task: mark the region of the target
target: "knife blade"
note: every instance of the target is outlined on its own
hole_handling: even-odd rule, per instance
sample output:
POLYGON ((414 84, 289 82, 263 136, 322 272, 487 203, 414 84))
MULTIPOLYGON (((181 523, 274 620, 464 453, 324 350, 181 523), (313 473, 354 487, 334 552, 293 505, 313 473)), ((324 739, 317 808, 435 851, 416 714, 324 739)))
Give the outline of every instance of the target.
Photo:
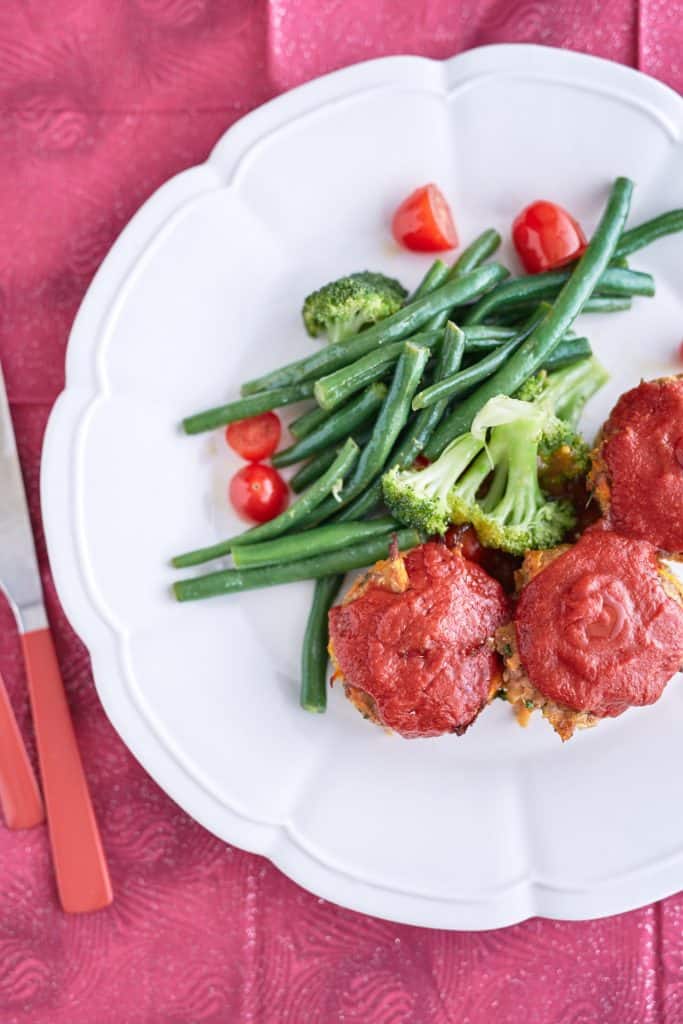
POLYGON ((45 628, 47 624, 42 588, 29 514, 2 368, 0 363, 0 586, 4 590, 16 617, 21 632, 45 628))

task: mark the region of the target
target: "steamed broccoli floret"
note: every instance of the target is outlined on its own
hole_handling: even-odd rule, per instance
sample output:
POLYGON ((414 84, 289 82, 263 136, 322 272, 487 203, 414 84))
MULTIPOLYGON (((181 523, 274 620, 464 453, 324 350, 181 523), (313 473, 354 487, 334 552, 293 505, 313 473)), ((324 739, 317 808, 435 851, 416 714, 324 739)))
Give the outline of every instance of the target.
POLYGON ((384 499, 395 518, 428 534, 444 533, 450 524, 472 523, 483 544, 520 555, 527 549, 552 547, 560 542, 576 522, 576 514, 571 502, 550 498, 543 486, 549 469, 564 482, 585 471, 589 450, 575 428, 586 400, 605 383, 608 374, 592 356, 550 374, 542 372, 529 379, 512 399, 502 395, 492 398, 477 415, 469 432, 454 440, 434 463, 423 470, 392 470, 383 477, 384 499))
POLYGON ((450 524, 473 523, 482 544, 519 554, 530 548, 547 548, 559 543, 575 522, 575 513, 569 503, 546 498, 539 484, 539 446, 546 432, 556 429, 556 420, 544 403, 519 401, 499 395, 487 403, 475 419, 471 431, 454 440, 432 465, 423 470, 391 471, 383 477, 384 498, 389 508, 399 520, 429 533, 443 533, 450 524))
POLYGON ((608 380, 608 373, 593 355, 550 373, 541 371, 526 381, 516 392, 515 397, 524 401, 545 401, 555 416, 566 423, 572 428, 576 429, 585 404, 608 380))
POLYGON ((554 427, 542 439, 539 446, 539 456, 541 464, 539 476, 543 489, 554 496, 572 494, 572 489, 581 479, 585 478, 590 468, 590 447, 582 436, 566 420, 556 419, 554 427))
POLYGON ((539 446, 539 452, 549 479, 553 481, 553 490, 563 480, 571 480, 586 474, 589 467, 589 447, 576 429, 585 404, 608 381, 608 374, 595 357, 588 357, 550 374, 543 371, 530 378, 515 394, 521 400, 545 403, 557 418, 554 427, 547 429, 539 446))
POLYGON ((527 379, 514 393, 514 397, 521 401, 533 402, 540 398, 544 393, 548 385, 549 374, 544 369, 540 371, 527 379))
MULTIPOLYGON (((555 418, 543 406, 536 403, 515 402, 516 410, 509 408, 513 418, 492 428, 488 448, 493 470, 488 491, 476 504, 469 517, 484 545, 520 554, 531 548, 547 548, 556 545, 575 524, 577 515, 569 502, 550 500, 542 491, 539 480, 539 449, 541 442, 557 429, 555 418)), ((483 411, 482 426, 486 423, 486 406, 483 411)))
POLYGON ((395 468, 384 474, 382 481, 385 502, 400 521, 415 528, 428 535, 444 534, 453 521, 450 500, 453 483, 461 477, 478 454, 483 451, 484 442, 467 433, 456 439, 444 451, 437 461, 423 469, 399 470, 395 468))
POLYGON ((590 448, 581 435, 568 423, 564 420, 556 418, 554 422, 543 436, 539 444, 539 456, 543 464, 543 468, 552 467, 552 473, 568 480, 587 474, 590 462, 590 448))
POLYGON ((398 280, 387 277, 380 273, 365 271, 352 274, 329 283, 311 294, 304 301, 302 312, 305 327, 313 338, 325 333, 329 342, 339 341, 357 333, 363 326, 374 323, 396 312, 401 306, 408 293, 398 280))

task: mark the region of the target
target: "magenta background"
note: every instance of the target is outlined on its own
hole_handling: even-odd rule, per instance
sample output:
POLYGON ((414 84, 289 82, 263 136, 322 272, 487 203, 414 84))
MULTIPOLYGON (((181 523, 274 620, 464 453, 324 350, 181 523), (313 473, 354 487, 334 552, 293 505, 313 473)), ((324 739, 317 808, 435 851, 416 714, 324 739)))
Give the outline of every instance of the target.
MULTIPOLYGON (((87 917, 66 917, 57 908, 44 828, 13 834, 0 826, 0 1024, 224 1024, 236 1022, 291 1024, 490 1024, 657 1024, 683 1021, 683 898, 677 897, 621 917, 579 924, 533 921, 487 934, 450 933, 393 925, 337 908, 302 891, 266 861, 225 845, 196 825, 165 796, 128 753, 106 720, 94 692, 87 653, 62 616, 49 575, 38 502, 40 448, 49 410, 63 384, 64 352, 70 325, 95 269, 135 209, 169 176, 202 160, 229 124, 269 97, 328 70, 383 54, 417 53, 441 58, 483 43, 521 40, 577 49, 637 66, 683 92, 681 0, 415 0, 257 0, 2 0, 0 7, 0 344, 57 647, 111 867, 117 897, 111 910, 87 917)), ((24 678, 9 612, 0 607, 0 663, 28 742, 32 744, 24 678)))

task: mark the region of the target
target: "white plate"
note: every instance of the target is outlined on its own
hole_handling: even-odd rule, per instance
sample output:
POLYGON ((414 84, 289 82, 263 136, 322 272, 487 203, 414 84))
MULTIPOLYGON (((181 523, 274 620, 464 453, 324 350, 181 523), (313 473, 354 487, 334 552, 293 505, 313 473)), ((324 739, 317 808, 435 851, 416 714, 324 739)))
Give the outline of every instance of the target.
MULTIPOLYGON (((240 380, 311 350, 298 318, 301 298, 329 277, 368 266, 416 284, 429 260, 397 250, 386 231, 391 209, 417 184, 434 179, 451 199, 464 241, 491 224, 507 233, 513 214, 540 195, 563 202, 592 230, 615 175, 629 174, 637 183, 631 223, 683 203, 683 101, 643 75, 594 58, 531 46, 494 46, 441 63, 411 57, 379 60, 331 75, 273 101, 232 127, 205 163, 169 181, 138 213, 105 260, 78 314, 67 353, 67 385, 50 419, 43 464, 43 505, 52 569, 67 613, 91 651, 98 694, 120 735, 159 784, 196 819, 229 842, 266 855, 303 886, 337 903, 396 920, 430 926, 483 930, 537 915, 575 919, 618 913, 683 887, 683 820, 678 812, 683 771, 683 690, 677 679, 656 706, 607 722, 563 746, 544 721, 520 731, 504 704, 492 707, 465 737, 406 742, 371 727, 334 691, 326 716, 309 716, 297 707, 299 651, 311 588, 306 584, 185 606, 170 599, 168 556, 233 530, 222 493, 232 464, 220 437, 182 438, 175 426, 183 415, 236 395, 240 380)), ((664 240, 632 261, 657 275, 657 299, 637 301, 631 314, 586 318, 584 326, 614 377, 592 407, 587 426, 594 429, 618 393, 641 378, 673 370, 683 324, 680 237, 664 240)))

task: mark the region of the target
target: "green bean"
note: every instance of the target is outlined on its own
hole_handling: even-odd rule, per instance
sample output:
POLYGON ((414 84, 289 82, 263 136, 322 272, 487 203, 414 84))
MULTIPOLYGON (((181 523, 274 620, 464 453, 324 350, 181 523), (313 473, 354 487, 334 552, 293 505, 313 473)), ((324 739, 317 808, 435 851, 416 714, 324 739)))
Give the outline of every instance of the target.
MULTIPOLYGON (((465 249, 447 273, 446 280, 451 280, 475 269, 497 250, 501 243, 501 238, 498 232, 493 229, 488 229, 480 235, 465 249)), ((429 328, 443 328, 449 319, 450 311, 446 309, 434 315, 425 326, 429 328)))
MULTIPOLYGON (((630 261, 624 256, 615 256, 609 261, 608 267, 612 267, 624 269, 630 269, 630 261)), ((578 260, 576 259, 564 265, 564 268, 570 270, 575 266, 578 260)))
POLYGON ((276 538, 304 520, 327 496, 336 492, 346 475, 357 460, 359 453, 358 445, 350 437, 344 445, 327 471, 287 509, 278 516, 237 536, 211 546, 189 552, 176 557, 171 561, 176 568, 183 568, 199 564, 227 555, 236 544, 246 545, 276 538))
POLYGON ((329 637, 328 614, 341 588, 344 578, 342 573, 319 578, 315 584, 314 595, 307 623, 302 650, 300 697, 300 704, 303 709, 315 713, 325 712, 327 702, 326 676, 328 660, 328 645, 329 637))
POLYGON ((367 484, 382 471, 389 453, 410 415, 412 399, 419 385, 429 354, 427 349, 407 342, 399 359, 389 391, 376 421, 371 438, 363 449, 347 485, 342 491, 342 499, 345 504, 362 491, 367 484))
POLYGON ((557 290, 566 279, 566 271, 552 271, 512 279, 494 289, 466 311, 463 322, 465 326, 473 325, 493 317, 510 304, 525 302, 537 302, 541 299, 548 299, 553 297, 557 290))
POLYGON ((413 407, 414 411, 426 409, 442 401, 448 401, 471 390, 475 385, 488 377, 504 363, 510 355, 522 342, 523 338, 518 335, 492 351, 486 356, 469 367, 435 383, 419 392, 413 400, 413 407))
MULTIPOLYGON (((494 313, 495 325, 503 325, 507 327, 513 328, 523 322, 530 311, 536 307, 537 301, 520 302, 520 303, 510 304, 494 313)), ((488 349, 496 347, 498 343, 489 344, 485 341, 479 347, 483 349, 488 349)))
MULTIPOLYGON (((586 301, 581 313, 610 313, 627 310, 632 307, 632 300, 628 297, 593 295, 586 301)), ((522 302, 518 303, 510 303, 496 315, 497 322, 509 321, 513 323, 524 317, 535 307, 535 303, 522 302)))
POLYGON ((343 548, 369 537, 381 535, 397 528, 397 523, 392 519, 387 518, 368 522, 350 522, 326 524, 317 528, 279 537, 270 541, 244 546, 235 545, 232 550, 232 559, 236 568, 251 568, 259 566, 287 562, 343 548))
POLYGON ((337 453, 337 451, 334 447, 320 453, 308 461, 293 475, 289 481, 289 485, 292 491, 297 494, 301 492, 313 482, 332 464, 337 453))
MULTIPOLYGON (((437 403, 447 402, 460 395, 469 391, 478 383, 484 380, 497 370, 533 331, 550 309, 547 303, 541 303, 536 306, 532 314, 513 337, 470 366, 456 373, 438 380, 417 394, 413 401, 413 410, 427 409, 437 403)), ((445 410, 442 405, 440 420, 445 410)))
POLYGON ((465 337, 465 350, 496 347, 499 342, 507 340, 515 335, 516 330, 507 326, 484 324, 476 324, 460 327, 465 337))
POLYGON ((302 440, 275 454, 271 460, 273 466, 280 468, 299 462, 327 448, 334 443, 353 434, 356 429, 365 422, 378 410, 388 393, 385 384, 375 383, 360 395, 349 402, 324 421, 322 425, 302 440))
MULTIPOLYGON (((322 474, 333 462, 340 449, 339 447, 330 447, 304 464, 289 480, 289 485, 292 491, 298 494, 319 478, 322 474)), ((352 438, 361 449, 371 435, 373 429, 369 428, 355 433, 352 438)))
POLYGON ((435 431, 425 451, 429 458, 435 459, 451 440, 468 430, 476 414, 490 397, 500 394, 510 395, 531 375, 543 365, 580 312, 584 304, 593 291, 613 254, 627 216, 633 187, 632 182, 625 178, 618 178, 614 184, 604 213, 593 238, 543 320, 503 366, 460 403, 435 431))
POLYGON ((228 404, 198 413, 184 419, 181 424, 185 432, 191 435, 211 430, 224 425, 300 401, 313 395, 313 383, 308 381, 256 394, 236 400, 228 404))
POLYGON ((549 372, 571 364, 592 354, 592 348, 589 339, 585 337, 575 337, 569 338, 565 337, 544 361, 542 368, 549 372))
MULTIPOLYGON (((431 405, 431 409, 423 409, 406 428, 405 436, 391 455, 390 466, 399 465, 400 468, 411 465, 422 451, 448 406, 445 400, 431 405)), ((457 372, 462 362, 465 340, 463 332, 449 321, 445 329, 445 334, 435 372, 435 383, 448 377, 457 372)))
POLYGON ((469 272, 477 267, 497 251, 501 243, 501 236, 495 229, 489 228, 476 237, 470 245, 464 249, 453 266, 452 271, 457 274, 461 274, 469 272))
MULTIPOLYGON (((582 308, 582 313, 605 313, 625 310, 631 308, 632 304, 631 298, 624 296, 592 295, 587 301, 582 308)), ((534 307, 533 303, 512 303, 505 308, 517 312, 522 310, 527 313, 531 311, 534 307)))
MULTIPOLYGON (((508 305, 495 311, 491 318, 480 325, 461 325, 461 329, 465 332, 466 338, 470 337, 469 333, 475 326, 494 327, 499 331, 505 330, 509 332, 503 340, 507 340, 515 334, 516 330, 532 310, 537 308, 539 299, 537 299, 508 305)), ((484 335, 465 345, 467 351, 474 351, 489 350, 498 346, 502 342, 500 338, 489 335, 484 335)), ((453 322, 458 322, 456 317, 453 322)))
MULTIPOLYGON (((423 410, 408 424, 387 461, 389 467, 397 466, 402 469, 412 465, 423 449, 444 413, 448 402, 444 401, 423 410)), ((464 348, 464 335, 462 331, 449 322, 446 326, 444 340, 441 348, 434 379, 438 380, 457 371, 462 360, 464 348)), ((374 511, 382 501, 381 479, 376 479, 362 493, 334 518, 339 521, 351 521, 360 519, 374 511)))
POLYGON ((355 361, 355 362, 317 380, 314 386, 314 396, 321 407, 329 411, 336 410, 359 390, 367 386, 369 382, 378 380, 389 372, 400 356, 405 342, 399 341, 381 347, 355 361))
POLYGON ((621 237, 616 247, 614 256, 618 258, 629 254, 650 244, 661 237, 683 230, 683 208, 667 212, 624 232, 621 237))
POLYGON ((290 434, 297 440, 301 440, 319 427, 329 417, 329 412, 316 405, 291 422, 288 427, 290 434))
POLYGON ((503 266, 495 264, 489 264, 448 282, 420 299, 409 303, 400 310, 345 342, 326 345, 310 355, 245 383, 242 388, 242 394, 247 395, 290 384, 316 379, 356 360, 381 345, 410 337, 436 313, 464 302, 474 301, 510 274, 503 266))
POLYGON ((440 259, 436 259, 428 269, 418 287, 416 288, 409 301, 414 301, 428 294, 444 283, 448 279, 449 273, 449 267, 440 259))
MULTIPOLYGON (((557 348, 558 356, 558 363, 568 360, 573 360, 575 351, 583 355, 589 353, 590 347, 590 342, 584 337, 579 338, 571 329, 563 337, 557 348)), ((470 362, 464 365, 469 368, 475 365, 475 363, 470 362)), ((555 362, 555 351, 551 357, 551 361, 555 362)), ((466 356, 470 354, 466 350, 466 356)), ((492 351, 489 347, 488 351, 492 351)))
POLYGON ((651 274, 635 271, 614 266, 610 266, 603 274, 597 282, 595 290, 596 295, 620 297, 639 296, 651 297, 655 295, 655 281, 651 274))
MULTIPOLYGON (((470 309, 463 321, 465 325, 480 323, 511 302, 542 298, 553 299, 560 287, 565 284, 573 272, 571 267, 522 277, 505 282, 486 295, 470 309)), ((655 291, 654 281, 651 275, 615 267, 608 267, 596 282, 594 290, 597 294, 623 296, 638 295, 653 296, 655 291)))
POLYGON ((427 349, 408 341, 404 346, 404 352, 399 359, 389 391, 375 423, 371 437, 362 450, 354 471, 338 499, 336 495, 325 500, 303 521, 305 529, 316 525, 333 515, 363 492, 373 479, 381 473, 387 458, 398 436, 405 425, 410 414, 412 399, 418 387, 429 353, 427 349))
POLYGON ((627 310, 632 307, 632 302, 630 298, 625 296, 594 295, 586 301, 581 313, 610 313, 627 310))
POLYGON ((367 539, 344 549, 285 563, 244 570, 226 570, 175 582, 173 589, 177 601, 196 600, 258 588, 283 584, 348 572, 371 565, 379 559, 387 559, 394 537, 400 551, 417 546, 420 542, 420 536, 415 530, 399 530, 395 534, 367 539))
MULTIPOLYGON (((373 381, 383 378, 401 354, 403 342, 399 342, 383 346, 369 353, 350 365, 345 366, 319 379, 315 384, 314 393, 317 400, 323 408, 330 412, 336 409, 353 394, 373 381)), ((477 348, 486 341, 486 348, 495 347, 496 340, 501 337, 508 338, 517 334, 513 330, 485 325, 475 325, 465 330, 466 348, 472 347, 477 348)), ((416 344, 424 345, 431 348, 433 352, 438 350, 443 338, 443 325, 437 329, 433 329, 415 334, 410 340, 416 344)))
POLYGON ((342 509, 334 518, 333 522, 357 521, 373 514, 382 503, 383 499, 381 475, 367 486, 365 490, 347 506, 342 509))
MULTIPOLYGON (((525 316, 512 327, 499 328, 499 333, 505 331, 505 341, 515 338, 523 331, 528 336, 534 328, 540 324, 544 316, 552 309, 552 304, 545 299, 528 303, 525 316)), ((467 356, 472 352, 488 351, 499 347, 500 343, 481 336, 478 340, 470 340, 465 347, 467 356)), ((491 330, 493 326, 488 324, 482 325, 473 324, 468 327, 464 327, 465 337, 469 339, 478 326, 480 330, 491 330)), ((566 331, 568 337, 572 331, 566 331)))

